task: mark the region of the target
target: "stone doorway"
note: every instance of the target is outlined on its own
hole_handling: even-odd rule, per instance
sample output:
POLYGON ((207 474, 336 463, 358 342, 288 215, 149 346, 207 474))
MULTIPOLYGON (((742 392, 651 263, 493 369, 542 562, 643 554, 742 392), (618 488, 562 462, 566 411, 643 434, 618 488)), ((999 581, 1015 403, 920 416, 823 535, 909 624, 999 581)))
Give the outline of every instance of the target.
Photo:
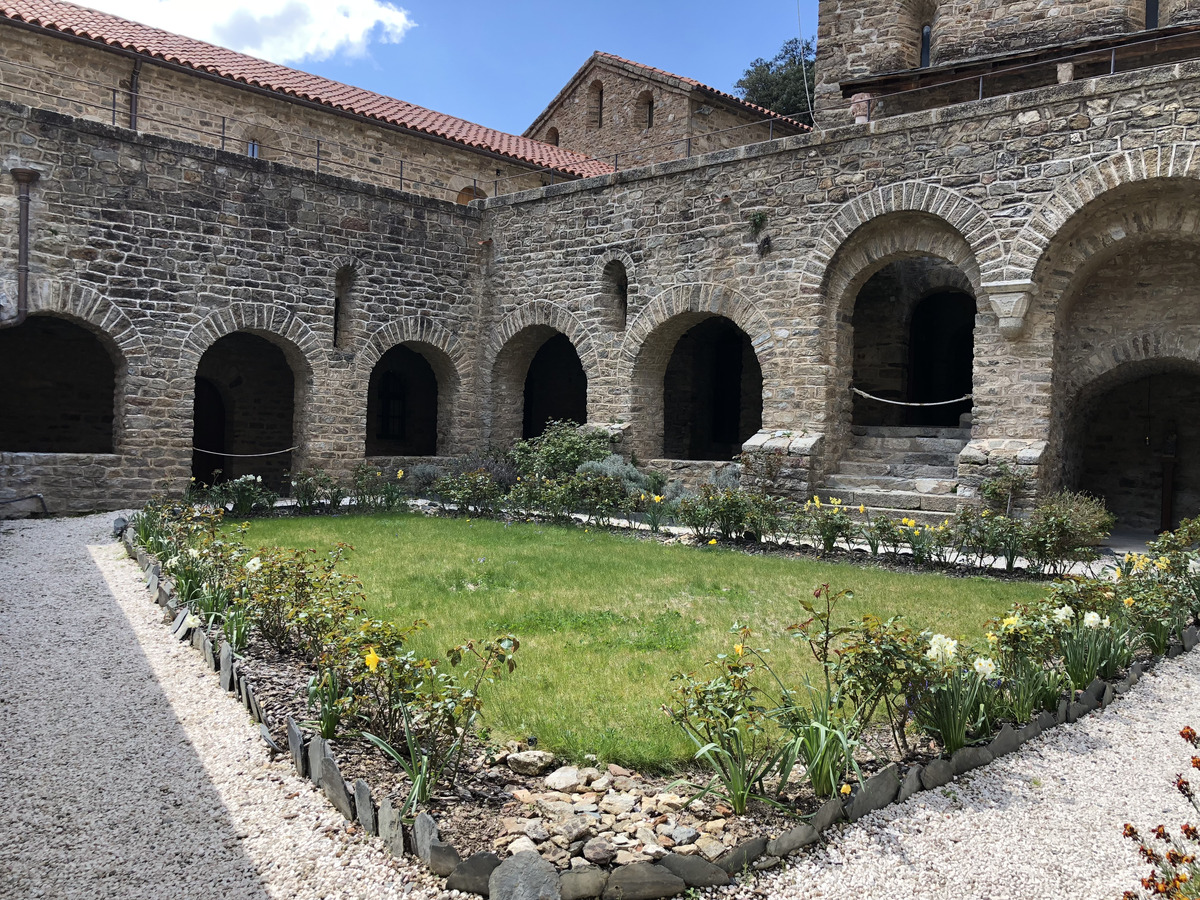
POLYGON ((202 356, 197 370, 193 414, 193 447, 192 474, 199 481, 213 479, 228 480, 247 474, 259 475, 274 490, 282 490, 286 473, 291 470, 293 453, 278 453, 293 446, 296 378, 283 349, 265 338, 248 332, 236 332, 215 341, 202 356), (224 465, 219 475, 214 472, 213 458, 220 456, 224 465), (204 440, 221 440, 222 446, 206 446, 204 440), (251 454, 272 454, 265 456, 246 456, 251 454))
POLYGON ((0 359, 4 362, 6 385, 0 396, 0 451, 54 453, 113 453, 117 370, 112 356, 95 333, 75 323, 47 315, 32 315, 21 325, 0 330, 0 359))
MULTIPOLYGON (((975 303, 966 277, 958 267, 937 257, 919 257, 897 260, 883 267, 866 281, 857 296, 852 317, 854 341, 853 386, 878 398, 906 403, 938 403, 971 394, 974 350, 975 303)), ((857 426, 956 427, 973 406, 970 400, 945 406, 915 407, 894 405, 854 394, 852 401, 852 425, 857 426)))
POLYGON ((545 341, 533 357, 524 381, 522 436, 526 440, 541 435, 549 422, 558 420, 585 424, 587 415, 587 378, 578 354, 568 338, 562 334, 557 334, 545 341))
POLYGON ((367 456, 435 456, 438 448, 439 406, 439 387, 437 375, 428 359, 416 350, 404 345, 397 345, 385 353, 373 370, 370 378, 367 409, 367 428, 365 452, 367 456))
POLYGON ((663 379, 663 455, 670 459, 728 461, 740 453, 742 444, 762 428, 762 371, 748 335, 729 319, 715 316, 704 320, 684 333, 674 345, 663 379))
POLYGON ((1104 375, 1082 391, 1072 409, 1065 462, 1068 485, 1100 497, 1118 518, 1118 527, 1143 531, 1175 527, 1180 519, 1200 514, 1200 365, 1182 361, 1152 360, 1129 363, 1104 375))

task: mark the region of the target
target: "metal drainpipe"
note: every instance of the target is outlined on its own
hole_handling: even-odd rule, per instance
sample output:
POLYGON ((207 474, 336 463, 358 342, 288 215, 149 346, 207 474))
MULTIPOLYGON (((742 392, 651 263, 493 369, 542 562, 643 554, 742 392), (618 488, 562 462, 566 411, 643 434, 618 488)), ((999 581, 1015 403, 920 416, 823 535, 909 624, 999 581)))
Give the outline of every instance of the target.
POLYGON ((131 84, 129 104, 129 129, 136 131, 138 126, 138 107, 139 89, 140 71, 142 64, 140 59, 134 62, 131 77, 131 84))
POLYGON ((18 235, 18 259, 17 272, 18 280, 17 313, 15 318, 0 322, 0 328, 13 327, 23 324, 28 314, 28 304, 29 250, 30 186, 40 178, 40 172, 26 168, 13 168, 11 173, 18 186, 19 212, 18 235))

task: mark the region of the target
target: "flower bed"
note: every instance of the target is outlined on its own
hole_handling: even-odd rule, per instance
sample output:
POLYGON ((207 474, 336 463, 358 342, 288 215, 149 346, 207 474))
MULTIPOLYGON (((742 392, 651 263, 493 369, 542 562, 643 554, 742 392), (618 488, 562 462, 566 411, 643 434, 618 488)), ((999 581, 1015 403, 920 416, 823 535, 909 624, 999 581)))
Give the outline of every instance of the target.
POLYGON ((1041 603, 1015 609, 993 622, 986 645, 970 655, 948 636, 918 633, 900 621, 867 620, 854 628, 836 625, 838 593, 824 586, 806 606, 810 619, 795 626, 823 667, 824 684, 770 687, 768 659, 743 626, 731 651, 714 661, 711 678, 681 677, 669 712, 697 741, 699 761, 711 767, 710 795, 695 807, 686 789, 646 781, 620 769, 558 766, 548 753, 515 747, 496 753, 470 742, 482 680, 512 674, 519 643, 512 635, 455 649, 448 671, 404 651, 406 631, 361 615, 359 583, 338 571, 339 552, 252 552, 219 527, 219 515, 192 507, 151 506, 136 518, 127 539, 160 603, 176 611, 171 623, 177 638, 192 641, 261 725, 264 738, 324 790, 338 809, 400 852, 410 847, 454 888, 504 897, 504 885, 525 878, 552 880, 563 896, 669 896, 687 888, 721 884, 744 869, 762 869, 818 840, 820 832, 986 764, 1049 728, 1104 707, 1136 682, 1146 663, 1133 657, 1194 648, 1200 600, 1194 521, 1156 541, 1150 556, 1128 556, 1108 580, 1073 579, 1056 584, 1041 603), (301 671, 313 671, 310 692, 319 734, 305 733, 290 715, 264 708, 245 661, 236 658, 251 634, 301 671), (491 849, 443 839, 427 809, 465 770, 491 787, 499 817, 491 849), (393 752, 406 776, 373 789, 365 778, 346 779, 329 739, 351 715, 393 752), (943 755, 917 763, 891 762, 864 778, 853 746, 876 711, 886 720, 897 747, 903 750, 913 720, 939 740, 943 755), (753 801, 781 804, 792 773, 799 770, 821 803, 809 820, 789 827, 763 813, 735 819, 753 801), (753 826, 771 827, 770 834, 751 834, 753 826))

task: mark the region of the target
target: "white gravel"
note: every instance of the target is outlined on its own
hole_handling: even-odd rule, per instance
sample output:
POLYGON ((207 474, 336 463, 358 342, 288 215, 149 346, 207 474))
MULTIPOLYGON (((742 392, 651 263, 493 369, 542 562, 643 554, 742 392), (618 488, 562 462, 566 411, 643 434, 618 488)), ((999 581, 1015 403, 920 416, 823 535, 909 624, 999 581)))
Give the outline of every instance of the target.
POLYGON ((432 895, 417 867, 392 860, 377 842, 349 832, 345 820, 283 760, 271 764, 257 729, 239 703, 225 695, 194 649, 173 641, 141 582, 140 571, 109 534, 112 515, 0 524, 0 898, 245 898, 381 898, 432 895))
MULTIPOLYGON (((223 693, 194 650, 172 641, 140 580, 140 572, 107 534, 112 515, 0 524, 0 897, 372 898, 434 896, 434 883, 416 867, 394 861, 347 824, 284 760, 273 764, 243 708, 223 693)), ((1123 823, 1179 825, 1189 811, 1173 786, 1174 775, 1188 767, 1189 752, 1176 733, 1185 723, 1200 727, 1200 651, 1162 664, 1108 711, 1044 735, 1020 751, 935 792, 924 792, 832 834, 828 846, 790 859, 787 868, 733 892, 748 896, 819 898, 1112 898, 1135 886, 1145 869, 1121 831, 1123 823)))

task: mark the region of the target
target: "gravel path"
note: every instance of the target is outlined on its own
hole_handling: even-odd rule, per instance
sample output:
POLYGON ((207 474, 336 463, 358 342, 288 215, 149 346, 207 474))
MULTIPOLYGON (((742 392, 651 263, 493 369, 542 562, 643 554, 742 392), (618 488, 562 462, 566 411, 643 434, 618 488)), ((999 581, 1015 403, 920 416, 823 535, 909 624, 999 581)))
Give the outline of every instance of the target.
POLYGON ((112 515, 0 524, 0 898, 238 898, 383 898, 420 895, 417 868, 395 862, 371 840, 353 832, 339 814, 283 761, 272 763, 245 710, 223 693, 194 650, 172 641, 139 578, 140 572, 109 533, 112 515))
MULTIPOLYGON (((428 897, 437 894, 428 876, 385 855, 344 821, 284 760, 273 764, 243 708, 221 691, 194 651, 171 640, 140 581, 140 572, 108 534, 111 515, 0 524, 0 897, 97 898, 349 898, 428 897)), ((1115 898, 1145 872, 1130 843, 1119 836, 1124 822, 1177 825, 1187 817, 1184 801, 1173 789, 1174 775, 1188 766, 1189 753, 1176 733, 1185 723, 1200 727, 1200 651, 1163 664, 1107 712, 1043 736, 1016 753, 939 791, 925 792, 836 833, 826 848, 791 859, 787 869, 736 891, 746 896, 836 898, 1115 898)))

